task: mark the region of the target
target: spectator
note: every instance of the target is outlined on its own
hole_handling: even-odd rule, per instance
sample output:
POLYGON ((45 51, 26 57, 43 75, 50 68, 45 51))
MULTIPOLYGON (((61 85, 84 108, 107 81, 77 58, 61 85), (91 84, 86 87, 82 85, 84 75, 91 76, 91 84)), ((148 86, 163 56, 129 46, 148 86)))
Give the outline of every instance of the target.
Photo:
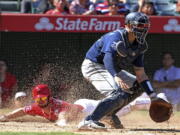
POLYGON ((109 9, 108 2, 107 0, 103 1, 102 1, 95 4, 95 8, 96 14, 101 15, 105 15, 109 13, 109 11, 108 7, 109 9))
POLYGON ((15 95, 14 102, 16 108, 19 108, 25 106, 27 103, 27 94, 25 92, 21 91, 19 93, 18 91, 15 95))
POLYGON ((70 14, 75 15, 90 15, 95 14, 94 4, 88 0, 76 0, 72 1, 72 3, 70 5, 70 9, 69 7, 70 11, 70 14))
POLYGON ((109 16, 114 15, 126 14, 129 12, 127 11, 129 10, 125 9, 125 5, 124 4, 119 2, 119 0, 108 0, 109 12, 108 14, 109 16))
POLYGON ((154 2, 154 6, 156 9, 157 14, 161 16, 175 16, 176 14, 176 6, 177 0, 155 0, 154 2))
POLYGON ((1 103, 1 107, 3 107, 7 106, 9 102, 11 97, 12 97, 12 93, 14 92, 17 85, 17 81, 15 76, 8 72, 7 71, 7 66, 5 62, 1 60, 0 61, 0 85, 1 101, 2 99, 1 103))
POLYGON ((21 13, 32 13, 32 9, 31 0, 22 0, 21 5, 21 13))
POLYGON ((175 67, 174 64, 175 61, 172 53, 168 52, 167 52, 163 54, 163 56, 162 63, 163 67, 155 72, 153 82, 154 87, 159 89, 159 92, 164 92, 167 97, 168 100, 174 105, 180 104, 180 68, 175 67))
POLYGON ((52 4, 52 0, 22 0, 21 5, 21 13, 43 13, 45 12, 49 9, 53 8, 52 4))
POLYGON ((57 15, 67 15, 68 13, 67 7, 67 3, 66 0, 54 0, 53 3, 53 4, 55 8, 50 10, 46 12, 46 14, 57 15))
POLYGON ((115 15, 119 15, 118 10, 119 9, 118 6, 119 1, 117 0, 108 0, 109 11, 108 15, 110 16, 115 15))
POLYGON ((132 12, 136 12, 136 11, 144 13, 148 15, 156 15, 156 13, 153 2, 151 2, 147 0, 139 0, 138 3, 139 4, 137 4, 132 8, 132 12))
POLYGON ((104 15, 110 15, 108 16, 115 15, 124 15, 130 12, 128 11, 130 10, 126 9, 125 5, 126 6, 124 3, 118 0, 106 0, 106 1, 99 3, 97 3, 95 7, 97 14, 104 15))
POLYGON ((178 0, 176 6, 176 11, 179 15, 180 13, 180 0, 178 0))

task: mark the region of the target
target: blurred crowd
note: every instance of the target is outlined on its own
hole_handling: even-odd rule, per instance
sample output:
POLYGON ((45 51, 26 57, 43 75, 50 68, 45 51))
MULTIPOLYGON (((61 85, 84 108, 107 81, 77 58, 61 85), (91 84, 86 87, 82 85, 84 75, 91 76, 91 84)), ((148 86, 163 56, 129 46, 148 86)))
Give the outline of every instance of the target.
POLYGON ((161 15, 172 16, 176 15, 180 12, 180 8, 179 6, 180 0, 170 0, 172 1, 166 0, 116 0, 22 0, 21 11, 23 13, 42 13, 54 15, 69 15, 67 14, 74 15, 109 15, 107 16, 116 15, 125 15, 131 12, 137 11, 142 12, 148 15, 161 15))
POLYGON ((105 15, 109 16, 114 15, 121 15, 123 16, 131 12, 137 11, 142 12, 148 15, 170 16, 176 16, 180 15, 180 0, 19 0, 20 2, 20 7, 21 13, 31 13, 36 14, 40 13, 54 15, 105 15))

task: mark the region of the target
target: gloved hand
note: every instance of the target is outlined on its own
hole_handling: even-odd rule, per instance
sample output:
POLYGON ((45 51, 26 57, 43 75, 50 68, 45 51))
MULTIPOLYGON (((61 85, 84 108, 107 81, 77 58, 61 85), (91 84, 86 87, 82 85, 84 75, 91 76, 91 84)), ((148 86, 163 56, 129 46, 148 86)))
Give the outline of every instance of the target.
POLYGON ((164 93, 160 93, 156 95, 155 94, 151 95, 151 103, 149 111, 149 114, 152 120, 156 122, 163 122, 169 120, 169 119, 171 116, 173 108, 172 106, 167 99, 164 93))

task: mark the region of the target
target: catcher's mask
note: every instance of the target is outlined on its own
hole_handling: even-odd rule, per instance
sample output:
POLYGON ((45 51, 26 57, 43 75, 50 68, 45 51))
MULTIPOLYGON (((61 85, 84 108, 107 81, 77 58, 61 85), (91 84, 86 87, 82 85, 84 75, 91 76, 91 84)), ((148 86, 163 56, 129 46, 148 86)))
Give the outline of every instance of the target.
POLYGON ((131 31, 133 32, 136 37, 136 39, 139 44, 143 44, 145 41, 145 39, 147 35, 148 31, 150 27, 150 25, 149 18, 143 13, 137 12, 134 12, 130 13, 126 16, 125 21, 126 26, 128 23, 131 27, 131 31))

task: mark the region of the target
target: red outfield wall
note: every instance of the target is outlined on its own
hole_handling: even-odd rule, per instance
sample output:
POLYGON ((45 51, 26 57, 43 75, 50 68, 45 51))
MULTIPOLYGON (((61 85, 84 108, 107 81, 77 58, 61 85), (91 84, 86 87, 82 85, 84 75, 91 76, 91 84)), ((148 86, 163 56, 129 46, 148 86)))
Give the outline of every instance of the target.
MULTIPOLYGON (((40 14, 12 14, 2 13, 0 17, 0 31, 24 32, 102 32, 102 33, 114 30, 124 25, 124 17, 120 17, 114 16, 115 17, 105 16, 70 16, 72 15, 66 16, 56 16, 40 14)), ((163 16, 165 17, 159 16, 153 16, 151 17, 150 18, 151 22, 151 26, 150 33, 180 33, 180 17, 171 17, 163 16)))

